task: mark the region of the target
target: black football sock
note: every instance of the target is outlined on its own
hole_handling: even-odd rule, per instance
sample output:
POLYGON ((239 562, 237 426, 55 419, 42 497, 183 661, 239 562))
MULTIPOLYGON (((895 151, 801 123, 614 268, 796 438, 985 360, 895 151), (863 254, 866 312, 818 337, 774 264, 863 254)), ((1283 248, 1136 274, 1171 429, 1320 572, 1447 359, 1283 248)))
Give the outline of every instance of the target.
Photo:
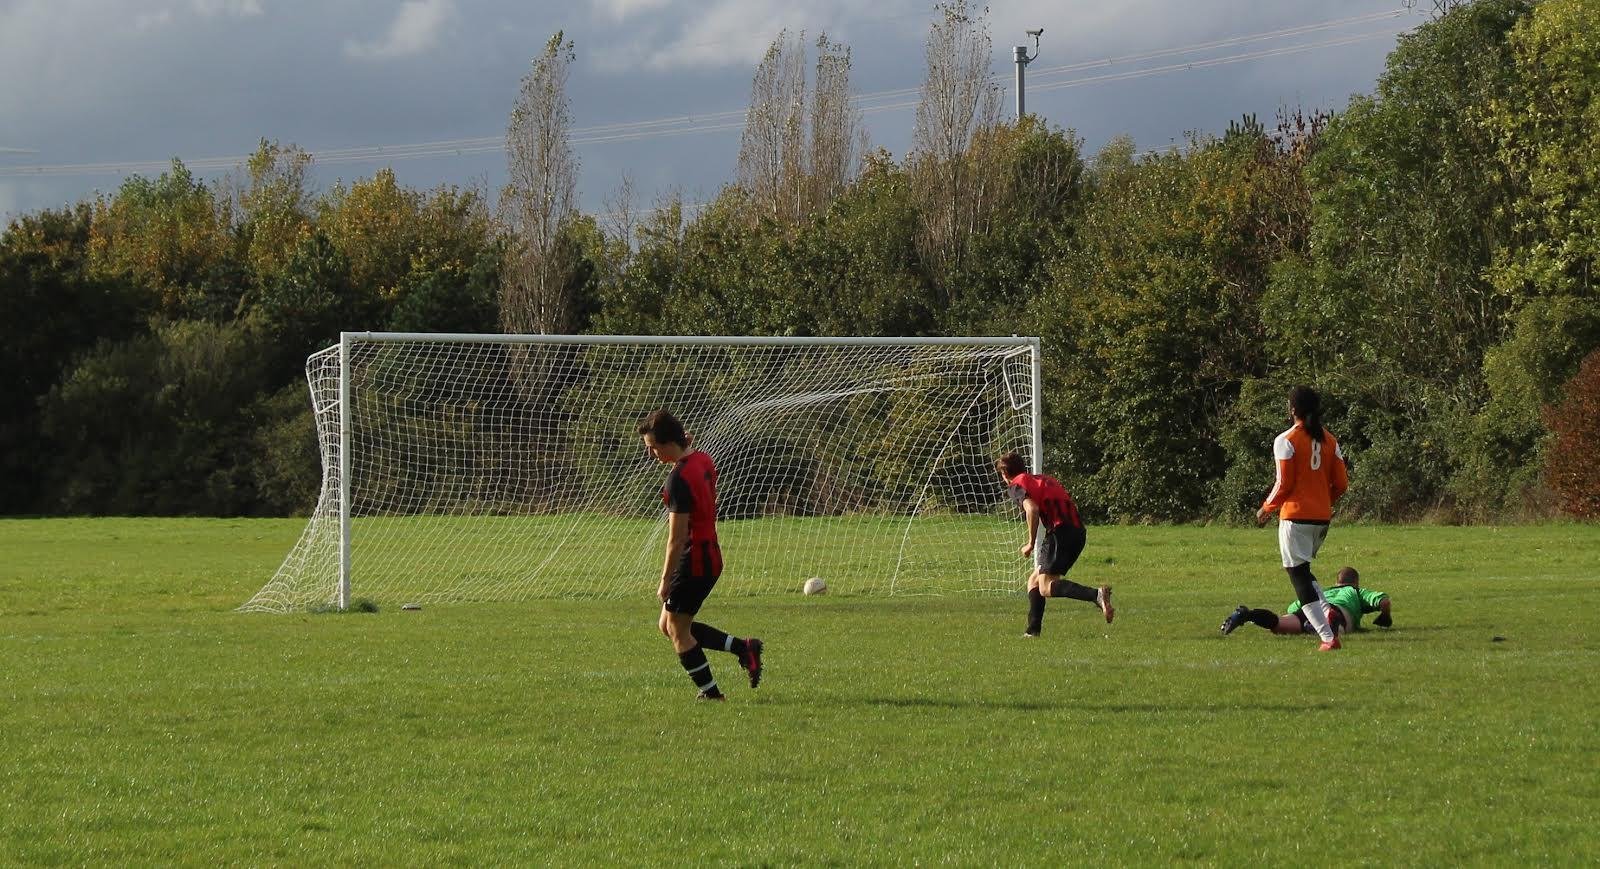
POLYGON ((1336 636, 1329 623, 1325 609, 1326 603, 1309 563, 1303 563, 1287 570, 1298 599, 1302 605, 1300 612, 1303 619, 1311 624, 1325 642, 1332 641, 1336 636))
POLYGON ((704 693, 714 696, 720 694, 713 677, 710 666, 701 647, 698 645, 685 652, 679 653, 680 662, 695 684, 704 693))
POLYGON ((1042 620, 1047 599, 1035 588, 1028 591, 1029 604, 1029 612, 1026 633, 1037 635, 1042 631, 1042 620))
POLYGON ((1298 600, 1304 608, 1320 600, 1320 595, 1315 583, 1315 578, 1308 563, 1286 569, 1298 600))
POLYGON ((694 621, 691 625, 691 634, 703 648, 719 651, 724 651, 742 656, 746 650, 746 645, 743 639, 734 637, 710 625, 694 621))
POLYGON ((1262 628, 1270 631, 1274 630, 1279 620, 1278 615, 1268 610, 1259 608, 1250 610, 1247 615, 1247 619, 1252 623, 1262 628))
POLYGON ((1076 583, 1069 580, 1057 580, 1050 583, 1050 597, 1062 597, 1091 602, 1097 602, 1097 590, 1076 583))

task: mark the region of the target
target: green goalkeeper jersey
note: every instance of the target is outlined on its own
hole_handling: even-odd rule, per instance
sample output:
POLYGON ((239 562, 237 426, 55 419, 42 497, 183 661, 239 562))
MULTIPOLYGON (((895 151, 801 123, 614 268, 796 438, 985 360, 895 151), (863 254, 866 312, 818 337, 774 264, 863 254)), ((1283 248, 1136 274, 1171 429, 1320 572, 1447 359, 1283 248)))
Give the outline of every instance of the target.
MULTIPOLYGON (((1340 608, 1349 614, 1355 623, 1350 626, 1350 630, 1359 629, 1362 615, 1380 611, 1381 602, 1388 598, 1385 593, 1348 585, 1337 585, 1323 590, 1324 596, 1329 603, 1340 608)), ((1292 614, 1300 611, 1301 603, 1295 599, 1285 612, 1292 614)))

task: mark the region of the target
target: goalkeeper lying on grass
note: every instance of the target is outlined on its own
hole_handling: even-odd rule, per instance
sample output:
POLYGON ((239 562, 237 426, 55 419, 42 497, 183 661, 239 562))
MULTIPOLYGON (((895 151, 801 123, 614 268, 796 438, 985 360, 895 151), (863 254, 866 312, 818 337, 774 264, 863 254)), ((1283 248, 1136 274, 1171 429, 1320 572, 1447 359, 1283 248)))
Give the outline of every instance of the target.
MULTIPOLYGON (((1381 613, 1372 623, 1385 629, 1392 625, 1390 600, 1386 593, 1360 588, 1359 573, 1353 567, 1344 567, 1339 571, 1337 584, 1322 591, 1329 605, 1329 621, 1339 633, 1360 630, 1361 617, 1376 612, 1381 613)), ((1230 634, 1247 621, 1278 634, 1317 633, 1300 612, 1301 605, 1298 599, 1289 605, 1285 614, 1281 616, 1265 609, 1254 609, 1241 605, 1222 622, 1220 629, 1223 635, 1230 634)))

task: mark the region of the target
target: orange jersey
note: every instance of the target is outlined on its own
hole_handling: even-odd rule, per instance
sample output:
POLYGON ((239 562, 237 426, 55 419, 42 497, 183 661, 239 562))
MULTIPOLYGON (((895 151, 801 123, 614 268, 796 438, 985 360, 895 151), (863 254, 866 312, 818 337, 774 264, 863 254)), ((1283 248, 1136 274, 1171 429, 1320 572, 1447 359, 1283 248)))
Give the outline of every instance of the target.
POLYGON ((1324 438, 1319 442, 1314 440, 1299 422, 1275 438, 1273 447, 1276 464, 1276 483, 1261 507, 1269 512, 1281 508, 1280 519, 1328 522, 1332 517, 1332 507, 1348 488, 1348 478, 1343 455, 1335 436, 1324 428, 1324 438))

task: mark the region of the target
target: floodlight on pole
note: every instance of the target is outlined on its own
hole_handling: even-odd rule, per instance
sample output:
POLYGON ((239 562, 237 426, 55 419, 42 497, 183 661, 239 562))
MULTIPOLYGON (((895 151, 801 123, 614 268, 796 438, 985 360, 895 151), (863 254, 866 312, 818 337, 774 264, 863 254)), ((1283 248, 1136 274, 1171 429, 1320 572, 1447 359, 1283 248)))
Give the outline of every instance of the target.
POLYGON ((1038 57, 1039 45, 1039 40, 1043 32, 1043 28, 1026 30, 1027 35, 1032 36, 1035 41, 1035 47, 1032 57, 1025 46, 1014 46, 1014 60, 1016 67, 1016 115, 1019 122, 1025 114, 1025 69, 1027 64, 1038 57))

